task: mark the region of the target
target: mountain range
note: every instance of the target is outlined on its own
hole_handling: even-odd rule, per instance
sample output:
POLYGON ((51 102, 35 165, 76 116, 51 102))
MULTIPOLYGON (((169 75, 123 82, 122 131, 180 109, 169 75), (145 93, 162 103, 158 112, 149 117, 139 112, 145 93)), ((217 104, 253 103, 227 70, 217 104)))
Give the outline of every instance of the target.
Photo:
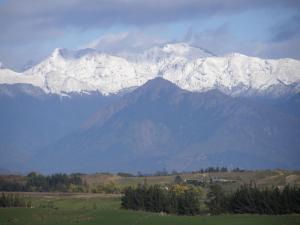
POLYGON ((275 60, 250 57, 236 53, 223 56, 218 56, 206 50, 183 43, 173 43, 154 47, 142 52, 122 52, 111 54, 89 49, 75 50, 57 49, 46 59, 20 73, 15 72, 1 65, 0 72, 0 150, 1 156, 0 167, 10 170, 29 171, 34 170, 46 173, 55 172, 86 172, 107 171, 150 172, 161 169, 176 170, 193 170, 210 166, 218 166, 241 167, 249 169, 260 168, 300 168, 300 61, 292 59, 283 59, 275 60))
POLYGON ((122 52, 112 55, 90 49, 84 49, 73 51, 62 49, 55 49, 51 55, 40 63, 20 73, 1 67, 0 72, 0 84, 7 84, 26 83, 40 88, 47 93, 63 95, 74 92, 81 93, 97 91, 104 95, 114 94, 141 86, 149 80, 160 77, 170 81, 185 90, 200 92, 217 89, 224 93, 231 95, 257 95, 280 96, 291 93, 296 93, 300 91, 299 81, 300 61, 292 59, 266 60, 235 53, 223 56, 216 56, 208 51, 191 46, 186 43, 174 43, 153 47, 142 52, 132 53, 126 53, 122 52))

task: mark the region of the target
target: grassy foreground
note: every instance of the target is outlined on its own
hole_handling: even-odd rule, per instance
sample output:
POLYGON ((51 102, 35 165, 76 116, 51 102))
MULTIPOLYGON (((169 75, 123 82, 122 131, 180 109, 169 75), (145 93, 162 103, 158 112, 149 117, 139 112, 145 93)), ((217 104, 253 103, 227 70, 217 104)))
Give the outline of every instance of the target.
POLYGON ((218 224, 227 225, 295 225, 300 224, 300 215, 269 216, 251 215, 233 215, 211 216, 193 216, 189 217, 185 216, 163 215, 153 213, 134 211, 120 210, 120 196, 116 195, 86 194, 44 194, 39 193, 30 195, 34 208, 29 209, 21 208, 0 208, 0 225, 16 224, 25 225, 49 225, 60 224, 67 225, 79 224, 86 225, 90 224, 117 225, 179 225, 220 225, 218 224))

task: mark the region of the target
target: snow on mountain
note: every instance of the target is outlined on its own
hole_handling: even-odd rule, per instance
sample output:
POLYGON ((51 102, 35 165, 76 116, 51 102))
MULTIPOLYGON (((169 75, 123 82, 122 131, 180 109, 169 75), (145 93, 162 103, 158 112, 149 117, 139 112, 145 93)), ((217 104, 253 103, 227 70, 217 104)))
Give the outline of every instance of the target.
POLYGON ((93 91, 97 90, 104 94, 116 93, 123 89, 141 85, 149 79, 153 78, 155 75, 144 74, 142 69, 123 58, 100 53, 90 53, 77 57, 70 56, 65 50, 55 49, 51 56, 36 66, 24 72, 25 77, 34 75, 45 82, 42 87, 46 92, 56 93, 60 94, 61 93, 89 91, 93 91))
POLYGON ((300 82, 300 61, 291 59, 267 60, 234 53, 223 57, 211 57, 196 59, 196 60, 166 65, 165 67, 161 68, 162 77, 173 82, 182 88, 192 91, 204 91, 216 88, 228 94, 237 95, 249 93, 249 91, 259 94, 265 92, 270 88, 277 85, 283 85, 287 87, 292 84, 300 82))
POLYGON ((31 84, 35 86, 41 87, 43 84, 42 80, 36 76, 35 75, 31 75, 25 76, 24 74, 16 72, 12 70, 5 68, 1 63, 0 68, 0 84, 31 84))
POLYGON ((122 52, 112 55, 99 52, 92 49, 84 49, 75 51, 71 51, 64 49, 55 49, 49 57, 40 63, 27 70, 22 74, 6 69, 0 68, 0 83, 12 84, 13 83, 27 83, 42 88, 45 92, 50 93, 63 94, 73 92, 81 92, 98 91, 106 95, 143 85, 147 81, 156 77, 161 77, 170 81, 184 89, 192 91, 204 91, 214 89, 218 89, 225 93, 233 95, 242 95, 265 94, 278 96, 289 92, 298 93, 300 90, 300 61, 291 59, 267 60, 235 53, 219 57, 203 49, 191 46, 186 43, 173 43, 150 48, 140 53, 126 53, 122 52))
POLYGON ((200 58, 215 56, 213 53, 208 52, 208 51, 201 48, 190 46, 190 45, 186 43, 180 42, 181 43, 166 44, 158 46, 153 47, 140 53, 121 52, 116 54, 118 56, 125 58, 130 61, 132 61, 138 63, 146 62, 159 64, 164 62, 167 60, 169 61, 176 58, 184 58, 190 60, 194 60, 200 58))

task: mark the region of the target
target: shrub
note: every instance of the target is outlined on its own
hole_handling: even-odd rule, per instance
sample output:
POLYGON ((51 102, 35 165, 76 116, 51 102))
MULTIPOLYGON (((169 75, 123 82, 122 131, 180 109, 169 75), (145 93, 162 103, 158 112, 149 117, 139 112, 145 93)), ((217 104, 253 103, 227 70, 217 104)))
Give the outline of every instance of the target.
POLYGON ((138 210, 142 210, 154 212, 161 212, 172 213, 182 215, 195 215, 200 213, 200 197, 202 193, 200 190, 189 186, 176 184, 170 188, 165 188, 158 185, 148 186, 144 185, 140 185, 137 187, 129 187, 124 190, 124 195, 122 198, 122 207, 126 209, 138 210))

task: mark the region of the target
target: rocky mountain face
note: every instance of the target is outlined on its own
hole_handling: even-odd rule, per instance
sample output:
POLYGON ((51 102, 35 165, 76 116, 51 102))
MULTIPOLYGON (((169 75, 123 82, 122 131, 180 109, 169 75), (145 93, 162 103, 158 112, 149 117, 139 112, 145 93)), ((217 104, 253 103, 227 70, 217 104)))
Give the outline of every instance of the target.
MULTIPOLYGON (((156 78, 102 110, 98 111, 80 130, 65 137, 43 149, 35 159, 36 167, 43 171, 66 171, 70 172, 79 171, 89 172, 94 171, 153 171, 165 168, 169 170, 190 170, 208 166, 239 166, 245 168, 299 168, 300 118, 284 110, 289 108, 279 107, 275 104, 265 104, 263 100, 244 98, 233 98, 215 90, 202 93, 188 92, 161 78, 156 78), (48 159, 52 164, 47 163, 48 159)), ((285 100, 286 104, 290 100, 285 100)))
POLYGON ((105 97, 97 93, 91 93, 87 95, 72 94, 72 97, 67 97, 45 94, 44 90, 25 84, 17 84, 13 85, 0 85, 0 152, 0 167, 17 171, 27 171, 31 170, 31 158, 42 148, 72 132, 77 129, 91 116, 102 107, 109 103, 113 102, 116 96, 105 97))

